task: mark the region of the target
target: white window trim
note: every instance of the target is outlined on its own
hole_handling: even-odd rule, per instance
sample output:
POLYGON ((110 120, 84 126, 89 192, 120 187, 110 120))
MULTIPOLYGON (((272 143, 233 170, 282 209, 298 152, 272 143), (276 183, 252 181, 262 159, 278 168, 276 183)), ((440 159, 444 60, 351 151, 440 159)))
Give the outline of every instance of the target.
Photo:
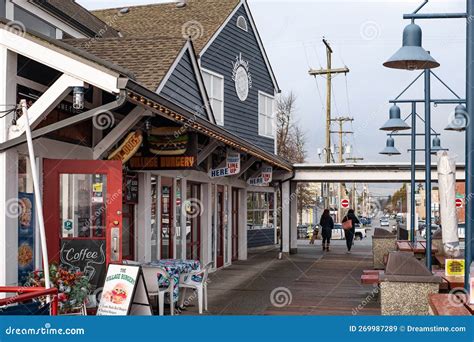
POLYGON ((244 15, 239 15, 236 20, 236 26, 240 29, 246 32, 248 32, 248 24, 247 20, 244 15), (245 27, 239 26, 239 20, 241 20, 243 19, 244 24, 245 22, 245 27))
MULTIPOLYGON (((215 122, 216 124, 220 126, 224 126, 225 119, 224 106, 225 96, 224 98, 224 93, 225 77, 222 75, 210 70, 205 68, 201 68, 202 72, 204 73, 204 72, 209 74, 214 77, 216 77, 222 79, 222 102, 221 107, 222 119, 219 123, 218 119, 215 114, 214 114, 215 122)), ((212 97, 207 88, 206 91, 209 99, 210 101, 212 97)), ((214 110, 213 109, 213 114, 214 112, 214 110)))
POLYGON ((262 91, 258 91, 258 107, 257 111, 258 119, 258 132, 259 136, 266 137, 266 138, 275 139, 276 134, 275 129, 276 125, 275 124, 275 113, 276 115, 275 106, 275 96, 264 92, 262 91), (272 127, 272 134, 274 135, 261 134, 260 125, 260 95, 262 95, 270 98, 273 100, 272 127))

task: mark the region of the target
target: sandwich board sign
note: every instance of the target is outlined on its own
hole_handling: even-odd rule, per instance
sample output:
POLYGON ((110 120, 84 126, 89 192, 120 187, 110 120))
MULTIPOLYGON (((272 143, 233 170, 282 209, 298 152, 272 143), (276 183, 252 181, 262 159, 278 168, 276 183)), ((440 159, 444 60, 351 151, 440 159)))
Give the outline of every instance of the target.
POLYGON ((101 298, 96 315, 107 316, 144 315, 152 315, 152 312, 142 270, 140 266, 134 265, 110 264, 108 267, 101 298))

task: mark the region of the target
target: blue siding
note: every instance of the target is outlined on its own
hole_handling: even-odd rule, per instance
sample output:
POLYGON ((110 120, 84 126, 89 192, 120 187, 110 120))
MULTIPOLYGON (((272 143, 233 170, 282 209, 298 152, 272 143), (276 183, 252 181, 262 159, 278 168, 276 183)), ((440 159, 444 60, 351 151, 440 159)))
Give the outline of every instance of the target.
POLYGON ((269 228, 271 229, 256 229, 252 230, 252 229, 247 231, 247 248, 274 245, 275 243, 275 238, 274 236, 275 232, 274 228, 269 228))
POLYGON ((201 66, 224 76, 224 127, 237 135, 269 152, 274 153, 274 139, 259 136, 258 131, 258 90, 273 95, 274 88, 270 73, 266 66, 263 54, 260 50, 256 36, 252 29, 249 19, 243 6, 241 6, 209 47, 201 58, 201 66), (242 53, 242 59, 249 62, 249 69, 252 79, 252 87, 247 98, 244 102, 240 101, 235 90, 235 84, 232 79, 233 63, 238 55, 242 53), (248 23, 248 33, 236 26, 237 19, 240 15, 244 16, 248 23))
POLYGON ((164 97, 188 110, 193 113, 195 113, 201 117, 208 119, 205 108, 203 99, 200 91, 198 82, 192 64, 191 57, 188 50, 183 55, 181 60, 178 63, 175 69, 167 81, 160 94, 164 97))

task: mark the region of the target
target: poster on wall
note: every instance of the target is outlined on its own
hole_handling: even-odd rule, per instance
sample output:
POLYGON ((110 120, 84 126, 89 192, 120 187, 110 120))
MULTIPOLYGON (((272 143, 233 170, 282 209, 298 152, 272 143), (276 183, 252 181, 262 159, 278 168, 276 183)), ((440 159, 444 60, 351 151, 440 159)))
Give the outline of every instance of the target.
POLYGON ((215 178, 235 175, 239 173, 240 171, 240 153, 236 152, 228 152, 226 156, 226 162, 225 166, 221 168, 211 169, 209 172, 209 177, 211 178, 215 178))
POLYGON ((266 186, 271 183, 272 179, 273 170, 272 166, 271 166, 266 165, 262 167, 260 175, 256 177, 250 177, 247 182, 249 185, 258 186, 266 186))
POLYGON ((123 178, 124 183, 123 186, 124 191, 123 192, 123 198, 125 203, 130 204, 138 204, 138 189, 139 185, 138 176, 137 174, 126 174, 123 178))
POLYGON ((152 315, 151 307, 149 302, 148 295, 142 271, 140 266, 125 265, 117 264, 111 264, 108 268, 103 287, 102 295, 98 309, 97 315, 108 316, 143 315, 152 315))
POLYGON ((19 229, 18 234, 18 283, 22 285, 28 279, 28 274, 34 270, 35 262, 34 258, 35 252, 34 253, 35 247, 35 218, 34 193, 28 193, 20 192, 18 195, 18 225, 19 229))
POLYGON ((142 152, 130 158, 127 164, 131 170, 168 170, 193 169, 197 167, 197 151, 198 143, 196 134, 192 132, 188 132, 184 127, 154 127, 146 132, 146 139, 144 139, 142 152))
POLYGON ((60 261, 61 265, 74 272, 81 272, 87 277, 91 286, 92 290, 95 290, 101 282, 102 284, 105 273, 106 261, 105 250, 106 252, 106 243, 105 239, 61 239, 60 261))

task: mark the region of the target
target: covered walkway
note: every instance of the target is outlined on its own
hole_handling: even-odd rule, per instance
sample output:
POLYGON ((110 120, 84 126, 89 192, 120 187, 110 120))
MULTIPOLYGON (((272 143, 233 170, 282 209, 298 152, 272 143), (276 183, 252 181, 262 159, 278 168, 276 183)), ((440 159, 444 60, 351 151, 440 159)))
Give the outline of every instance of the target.
MULTIPOLYGON (((250 250, 246 261, 238 261, 231 266, 213 273, 210 278, 209 291, 209 307, 208 314, 215 315, 344 315, 360 314, 365 315, 380 315, 380 305, 374 297, 374 288, 360 284, 360 277, 363 270, 372 268, 370 238, 363 241, 357 241, 352 254, 345 254, 345 241, 333 241, 332 251, 324 254, 321 250, 321 241, 317 241, 315 246, 308 245, 308 241, 299 241, 298 254, 283 256, 282 260, 277 259, 279 247, 250 250)), ((181 314, 197 314, 196 301, 181 314)))

